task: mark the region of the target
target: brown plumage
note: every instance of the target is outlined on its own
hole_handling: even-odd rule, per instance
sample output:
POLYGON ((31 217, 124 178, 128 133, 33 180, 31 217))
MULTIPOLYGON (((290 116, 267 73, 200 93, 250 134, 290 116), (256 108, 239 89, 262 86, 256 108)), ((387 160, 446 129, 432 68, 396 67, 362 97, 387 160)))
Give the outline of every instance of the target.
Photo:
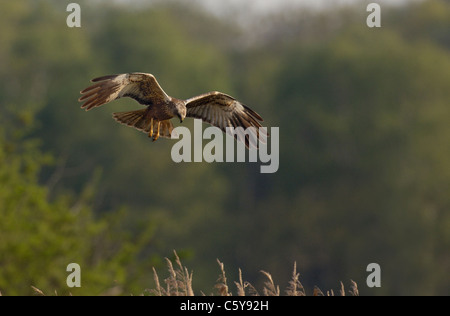
MULTIPOLYGON (((123 74, 104 76, 91 80, 94 84, 80 92, 84 95, 78 100, 84 102, 82 106, 87 111, 123 97, 131 97, 147 108, 134 111, 113 113, 113 118, 118 122, 145 132, 155 141, 160 137, 170 138, 173 130, 171 119, 177 117, 182 121, 187 117, 198 118, 214 126, 219 127, 222 131, 227 132, 227 127, 237 128, 241 126, 244 130, 250 128, 256 140, 260 138, 259 128, 263 120, 260 115, 230 96, 219 92, 210 92, 185 100, 176 99, 167 95, 152 74, 140 73, 123 74)), ((251 141, 247 133, 241 140, 249 147, 251 141)))

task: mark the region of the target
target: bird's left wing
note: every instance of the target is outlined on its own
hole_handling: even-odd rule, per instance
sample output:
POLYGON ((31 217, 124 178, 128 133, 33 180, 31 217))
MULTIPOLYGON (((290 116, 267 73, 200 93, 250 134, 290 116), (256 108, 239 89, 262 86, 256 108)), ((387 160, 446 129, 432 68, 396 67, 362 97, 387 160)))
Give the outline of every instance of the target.
MULTIPOLYGON (((240 127, 245 131, 250 131, 242 135, 236 132, 234 136, 244 142, 248 148, 250 144, 258 146, 249 139, 249 135, 254 134, 255 138, 264 142, 264 138, 261 137, 259 128, 262 127, 260 123, 263 119, 260 115, 248 107, 244 105, 231 96, 218 92, 209 92, 186 100, 187 117, 199 118, 208 123, 219 128, 224 132, 229 134, 231 132, 226 128, 231 128, 235 130, 240 127)), ((263 136, 267 137, 266 132, 263 136)))
POLYGON ((105 104, 122 97, 130 97, 144 105, 150 105, 168 101, 171 99, 162 89, 156 79, 152 74, 140 73, 126 73, 128 74, 110 75, 97 78, 90 80, 95 83, 82 91, 83 96, 79 98, 79 101, 84 103, 81 107, 87 110, 104 105, 105 104))

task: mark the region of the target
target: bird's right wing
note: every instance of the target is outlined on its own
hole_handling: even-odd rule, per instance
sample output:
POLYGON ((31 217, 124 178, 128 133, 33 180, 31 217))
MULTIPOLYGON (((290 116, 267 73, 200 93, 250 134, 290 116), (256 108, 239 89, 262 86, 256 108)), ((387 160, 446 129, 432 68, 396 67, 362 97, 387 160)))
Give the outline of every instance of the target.
POLYGON ((86 109, 86 111, 103 105, 122 97, 130 97, 144 105, 151 105, 170 101, 171 98, 163 91, 156 79, 152 74, 140 73, 126 73, 128 74, 111 75, 99 77, 91 80, 94 84, 79 92, 84 95, 78 100, 85 103, 80 107, 86 109))

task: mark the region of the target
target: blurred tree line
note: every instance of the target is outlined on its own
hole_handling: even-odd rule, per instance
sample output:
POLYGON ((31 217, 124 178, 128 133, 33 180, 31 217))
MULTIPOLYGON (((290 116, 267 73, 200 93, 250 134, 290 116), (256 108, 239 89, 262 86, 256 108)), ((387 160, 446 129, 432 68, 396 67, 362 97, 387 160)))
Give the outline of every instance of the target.
POLYGON ((318 12, 282 12, 240 25, 177 1, 141 6, 79 1, 82 8, 82 28, 66 27, 66 1, 26 0, 0 3, 0 290, 3 295, 32 294, 31 284, 48 293, 99 294, 139 294, 152 285, 151 266, 159 267, 174 248, 194 271, 194 286, 209 294, 219 273, 215 258, 225 263, 230 279, 235 279, 239 267, 250 282, 257 283, 260 269, 269 271, 282 286, 288 281, 293 264, 296 260, 305 287, 338 288, 339 281, 356 280, 362 294, 450 294, 450 123, 450 32, 450 3, 434 0, 383 10, 382 29, 369 29, 365 23, 367 13, 363 5, 318 12), (274 174, 260 174, 257 163, 176 164, 170 159, 171 140, 149 141, 143 133, 116 124, 110 113, 139 107, 132 99, 121 100, 87 113, 79 109, 78 94, 94 76, 134 71, 154 73, 167 93, 182 99, 215 89, 235 96, 264 116, 266 126, 280 126, 280 170, 274 174), (382 267, 382 287, 376 290, 365 287, 367 265, 374 261, 382 267), (82 288, 67 289, 65 267, 73 261, 82 267, 82 288))

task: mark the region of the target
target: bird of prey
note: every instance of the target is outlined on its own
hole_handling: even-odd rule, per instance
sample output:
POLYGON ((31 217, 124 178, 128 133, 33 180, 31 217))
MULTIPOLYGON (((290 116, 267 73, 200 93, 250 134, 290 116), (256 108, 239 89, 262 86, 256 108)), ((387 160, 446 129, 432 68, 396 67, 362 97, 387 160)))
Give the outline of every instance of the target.
MULTIPOLYGON (((81 107, 87 111, 123 97, 130 97, 146 107, 138 110, 125 112, 113 113, 113 118, 120 123, 145 132, 155 141, 160 137, 171 138, 173 127, 171 119, 177 117, 182 123, 185 117, 197 118, 219 128, 226 133, 228 127, 236 128, 241 127, 245 130, 250 127, 257 139, 261 140, 259 129, 263 120, 261 116, 229 95, 216 91, 207 93, 185 100, 177 99, 166 94, 152 74, 142 73, 128 73, 124 74, 112 75, 99 77, 91 80, 94 84, 81 91, 80 102, 84 102, 81 107)), ((249 138, 247 133, 244 139, 240 139, 249 147, 249 138)))

